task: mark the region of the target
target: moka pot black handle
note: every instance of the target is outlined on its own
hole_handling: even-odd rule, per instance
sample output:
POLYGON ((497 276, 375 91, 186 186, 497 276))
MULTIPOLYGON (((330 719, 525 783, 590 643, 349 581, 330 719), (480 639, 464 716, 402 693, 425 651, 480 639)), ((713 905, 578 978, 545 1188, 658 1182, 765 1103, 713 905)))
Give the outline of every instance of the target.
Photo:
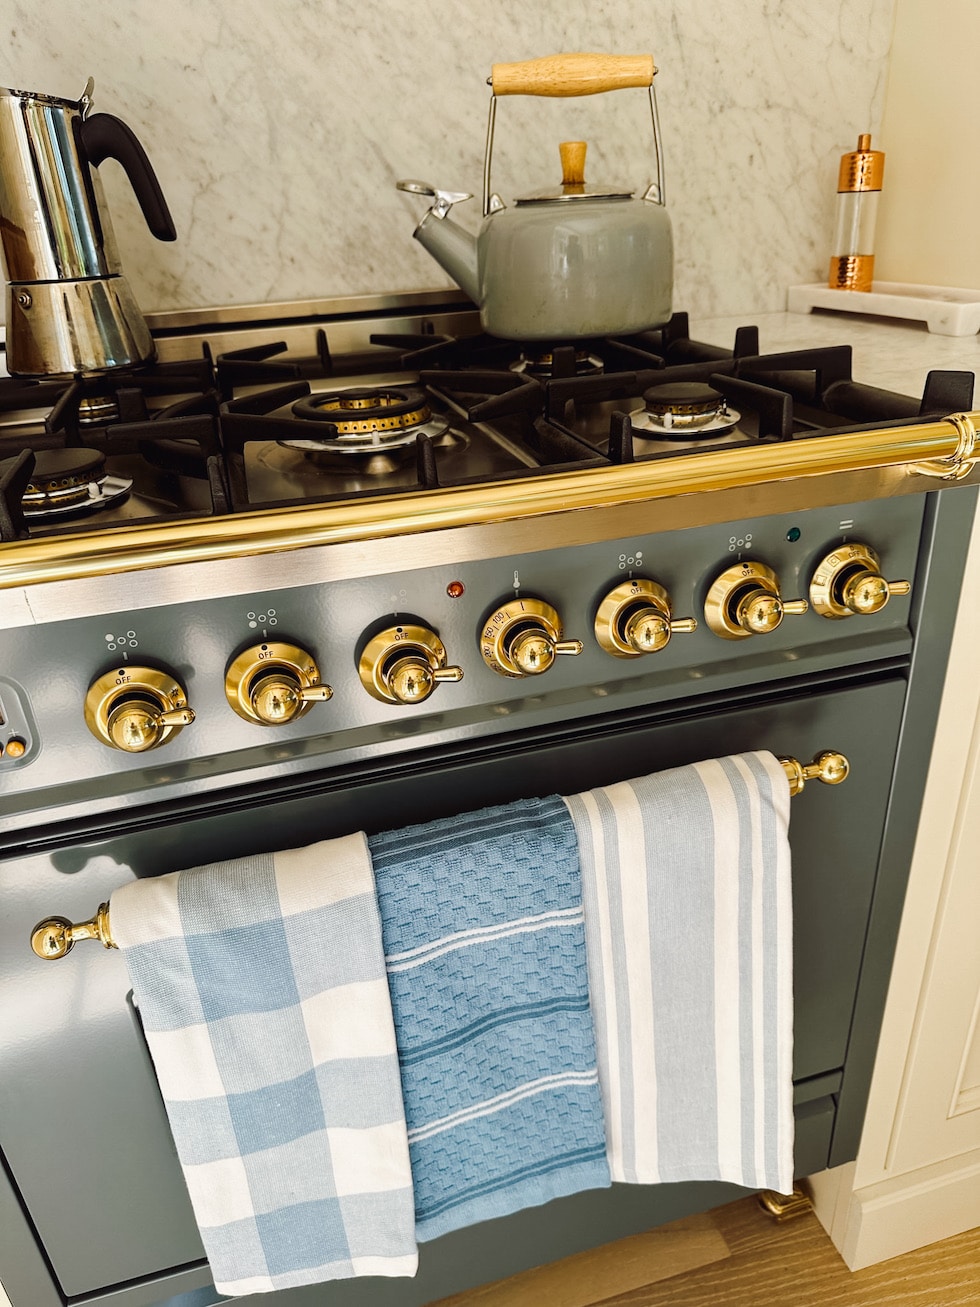
POLYGON ((78 131, 82 150, 87 161, 96 167, 109 157, 117 160, 123 167, 133 188, 150 231, 160 241, 174 241, 177 234, 168 206, 150 162, 142 146, 132 129, 120 119, 110 114, 99 113, 86 118, 79 124, 78 131))

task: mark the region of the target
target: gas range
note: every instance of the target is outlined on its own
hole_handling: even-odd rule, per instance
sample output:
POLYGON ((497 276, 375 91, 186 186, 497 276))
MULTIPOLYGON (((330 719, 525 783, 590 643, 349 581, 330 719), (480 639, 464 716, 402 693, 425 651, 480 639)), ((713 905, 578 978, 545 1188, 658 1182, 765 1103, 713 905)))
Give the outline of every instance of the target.
MULTIPOLYGON (((642 336, 526 350, 481 336, 476 312, 450 292, 154 317, 157 363, 113 380, 0 385, 3 504, 0 526, 0 992, 4 995, 0 1130, 0 1256, 13 1303, 216 1301, 121 958, 87 943, 54 967, 30 951, 33 927, 57 913, 79 939, 98 937, 99 905, 127 880, 599 785, 726 754, 763 748, 784 756, 793 775, 829 753, 850 763, 844 785, 810 785, 793 804, 796 1171, 806 1175, 855 1157, 974 511, 976 421, 970 372, 933 373, 920 396, 888 394, 854 379, 846 346, 764 355, 751 325, 719 347, 694 340, 683 315, 642 336), (56 1156, 72 1156, 79 1136, 114 1140, 74 1169, 37 1167, 37 1138, 56 1156), (43 486, 44 453, 65 460, 43 486)), ((523 1213, 473 1229, 471 1243, 430 1244, 417 1281, 375 1281, 369 1296, 384 1307, 418 1307, 472 1285, 727 1200, 729 1189, 619 1186, 523 1213)))

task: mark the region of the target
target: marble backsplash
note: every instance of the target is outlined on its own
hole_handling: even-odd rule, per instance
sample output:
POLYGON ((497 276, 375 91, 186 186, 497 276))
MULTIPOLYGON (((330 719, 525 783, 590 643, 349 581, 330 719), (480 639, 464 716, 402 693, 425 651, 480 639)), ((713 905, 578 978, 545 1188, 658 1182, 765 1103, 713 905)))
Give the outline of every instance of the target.
MULTIPOLYGON (((478 223, 490 64, 565 50, 654 53, 665 148, 667 201, 676 233, 675 304, 697 315, 781 309, 789 285, 821 278, 830 252, 838 156, 864 131, 878 131, 895 0, 766 0, 736 4, 723 0, 494 0, 471 4, 431 0, 222 0, 209 6, 190 0, 126 0, 84 5, 68 0, 6 0, 0 48, 0 84, 77 98, 89 73, 96 79, 96 108, 122 117, 139 135, 157 172, 178 228, 178 241, 162 245, 150 237, 122 171, 111 161, 101 168, 126 273, 144 310, 322 297, 449 285, 447 277, 410 237, 424 203, 394 190, 397 177, 414 177, 477 194, 454 213, 471 227, 478 223)), ((494 187, 504 198, 558 182, 557 142, 571 137, 589 140, 588 179, 644 187, 653 171, 648 102, 642 90, 571 100, 509 98, 498 102, 494 187)))

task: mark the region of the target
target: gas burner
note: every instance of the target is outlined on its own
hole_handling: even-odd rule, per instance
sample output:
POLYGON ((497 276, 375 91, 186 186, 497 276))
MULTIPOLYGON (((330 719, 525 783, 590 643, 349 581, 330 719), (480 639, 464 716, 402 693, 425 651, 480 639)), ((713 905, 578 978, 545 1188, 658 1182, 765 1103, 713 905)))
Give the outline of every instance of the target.
POLYGON ((79 424, 83 426, 88 425, 102 424, 115 421, 119 418, 119 407, 117 401, 110 395, 84 397, 79 400, 77 416, 79 424))
POLYGON ((652 386, 644 392, 645 408, 630 414, 634 429, 655 434, 669 440, 695 441, 719 436, 733 430, 741 415, 729 407, 723 395, 709 384, 697 381, 680 382, 652 386))
POLYGON ((25 516, 31 520, 43 521, 49 518, 96 512, 118 502, 128 494, 132 487, 132 480, 106 474, 104 456, 97 450, 81 448, 39 450, 35 456, 35 466, 22 500, 25 516))
POLYGON ((510 370, 541 379, 548 379, 598 375, 604 371, 603 360, 586 349, 577 349, 571 346, 558 346, 553 349, 531 354, 523 350, 518 360, 511 366, 510 370))
POLYGON ((297 417, 313 423, 323 423, 326 429, 323 435, 285 439, 278 442, 286 447, 340 456, 371 456, 404 448, 413 448, 420 433, 437 440, 448 433, 449 423, 445 418, 433 416, 427 397, 421 389, 410 387, 385 387, 381 388, 353 388, 343 391, 313 394, 293 403, 292 412, 297 417))

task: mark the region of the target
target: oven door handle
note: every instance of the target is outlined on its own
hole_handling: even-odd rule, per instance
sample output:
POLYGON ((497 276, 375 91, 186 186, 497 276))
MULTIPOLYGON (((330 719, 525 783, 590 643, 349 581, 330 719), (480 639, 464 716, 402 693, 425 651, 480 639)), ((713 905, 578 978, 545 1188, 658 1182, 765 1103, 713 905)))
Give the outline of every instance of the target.
MULTIPOLYGON (((54 960, 65 956, 79 940, 96 939, 107 949, 118 948, 112 936, 108 902, 103 902, 92 919, 73 925, 66 917, 54 916, 41 920, 31 933, 31 946, 35 954, 43 960, 54 960)), ((827 750, 816 755, 810 764, 803 764, 793 756, 782 756, 778 759, 786 775, 791 795, 795 796, 802 791, 807 781, 816 780, 829 785, 838 785, 847 778, 850 768, 849 760, 839 751, 827 750)))

